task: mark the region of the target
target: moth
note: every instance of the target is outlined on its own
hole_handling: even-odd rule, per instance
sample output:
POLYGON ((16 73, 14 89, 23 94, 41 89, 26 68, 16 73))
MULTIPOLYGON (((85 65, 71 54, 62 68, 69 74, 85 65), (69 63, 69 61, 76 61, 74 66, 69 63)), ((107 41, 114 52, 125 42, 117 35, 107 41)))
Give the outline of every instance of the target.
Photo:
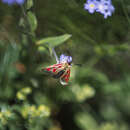
POLYGON ((53 78, 58 79, 59 79, 61 84, 63 85, 67 85, 70 77, 70 71, 72 66, 71 62, 72 64, 72 58, 71 56, 67 56, 63 54, 61 54, 60 58, 58 58, 55 51, 54 50, 53 48, 52 51, 56 59, 57 63, 52 65, 42 69, 44 70, 42 71, 49 73, 53 78))

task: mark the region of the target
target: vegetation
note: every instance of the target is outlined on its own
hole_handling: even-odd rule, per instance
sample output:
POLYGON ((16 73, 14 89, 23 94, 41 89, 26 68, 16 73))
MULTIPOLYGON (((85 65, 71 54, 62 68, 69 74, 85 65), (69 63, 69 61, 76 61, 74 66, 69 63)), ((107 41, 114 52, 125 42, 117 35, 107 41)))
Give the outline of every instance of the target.
POLYGON ((10 5, 0 2, 0 10, 1 14, 0 21, 0 130, 80 130, 129 130, 130 112, 130 36, 130 20, 129 16, 130 12, 130 0, 114 0, 112 1, 115 11, 112 16, 111 16, 106 19, 100 14, 96 12, 92 14, 85 10, 84 7, 85 0, 28 0, 22 5, 10 5), (56 63, 54 56, 52 54, 52 48, 54 48, 58 56, 64 54, 72 56, 73 62, 69 84, 66 86, 61 85, 59 81, 44 73, 41 69, 56 63), (81 66, 77 66, 73 64, 81 64, 81 66))

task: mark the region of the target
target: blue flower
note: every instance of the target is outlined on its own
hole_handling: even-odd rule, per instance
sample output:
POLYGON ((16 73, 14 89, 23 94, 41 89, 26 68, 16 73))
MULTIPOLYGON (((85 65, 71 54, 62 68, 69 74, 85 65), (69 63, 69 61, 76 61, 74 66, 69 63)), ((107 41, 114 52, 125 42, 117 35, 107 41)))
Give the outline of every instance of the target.
POLYGON ((113 5, 111 4, 111 0, 100 0, 102 1, 97 4, 97 8, 96 12, 99 12, 104 15, 104 18, 108 18, 106 17, 111 16, 114 11, 115 10, 113 5))
POLYGON ((22 4, 26 1, 24 0, 2 0, 3 3, 7 3, 8 5, 17 4, 21 5, 22 4))
POLYGON ((103 15, 104 15, 105 20, 108 16, 111 16, 114 11, 115 10, 113 4, 112 6, 111 0, 87 0, 87 2, 86 2, 84 7, 87 11, 88 10, 89 13, 99 12, 100 13, 103 15))
POLYGON ((86 11, 87 9, 89 13, 94 13, 97 7, 97 2, 94 0, 89 0, 84 4, 84 8, 86 11))
POLYGON ((71 56, 67 56, 63 54, 60 56, 59 62, 62 63, 67 63, 65 62, 71 63, 72 61, 72 57, 71 56))
POLYGON ((72 62, 72 57, 70 56, 68 56, 67 62, 70 63, 72 62))
POLYGON ((3 3, 7 3, 7 4, 11 5, 16 1, 14 0, 2 0, 3 3))
POLYGON ((105 20, 108 16, 112 16, 113 11, 114 13, 114 8, 115 7, 111 6, 106 10, 104 11, 104 15, 103 13, 105 20))
POLYGON ((17 4, 21 4, 20 5, 24 3, 26 1, 24 0, 15 0, 17 4))

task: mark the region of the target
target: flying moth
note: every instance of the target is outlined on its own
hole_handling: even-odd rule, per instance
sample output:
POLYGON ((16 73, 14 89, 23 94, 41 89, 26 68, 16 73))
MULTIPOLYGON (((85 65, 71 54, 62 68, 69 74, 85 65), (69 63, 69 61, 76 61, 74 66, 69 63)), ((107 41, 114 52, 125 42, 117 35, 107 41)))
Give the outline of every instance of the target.
POLYGON ((56 62, 58 63, 49 66, 45 68, 42 69, 43 71, 49 73, 53 78, 58 79, 59 79, 60 83, 63 85, 67 85, 70 77, 70 71, 72 66, 71 62, 72 64, 72 58, 73 57, 69 56, 62 54, 61 53, 60 58, 58 58, 54 49, 52 49, 52 51, 56 59, 56 62))

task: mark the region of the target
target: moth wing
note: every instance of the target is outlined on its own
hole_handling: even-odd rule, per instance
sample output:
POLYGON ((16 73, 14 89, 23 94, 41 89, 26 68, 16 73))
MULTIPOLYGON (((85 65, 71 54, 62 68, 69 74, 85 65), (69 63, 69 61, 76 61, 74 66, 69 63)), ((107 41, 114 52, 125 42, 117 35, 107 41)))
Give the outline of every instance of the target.
POLYGON ((60 83, 63 85, 67 85, 70 77, 70 69, 67 69, 64 73, 62 77, 60 79, 60 83))
POLYGON ((45 68, 43 68, 43 71, 48 73, 55 78, 56 78, 58 77, 54 77, 61 71, 62 64, 56 64, 49 66, 45 68))

